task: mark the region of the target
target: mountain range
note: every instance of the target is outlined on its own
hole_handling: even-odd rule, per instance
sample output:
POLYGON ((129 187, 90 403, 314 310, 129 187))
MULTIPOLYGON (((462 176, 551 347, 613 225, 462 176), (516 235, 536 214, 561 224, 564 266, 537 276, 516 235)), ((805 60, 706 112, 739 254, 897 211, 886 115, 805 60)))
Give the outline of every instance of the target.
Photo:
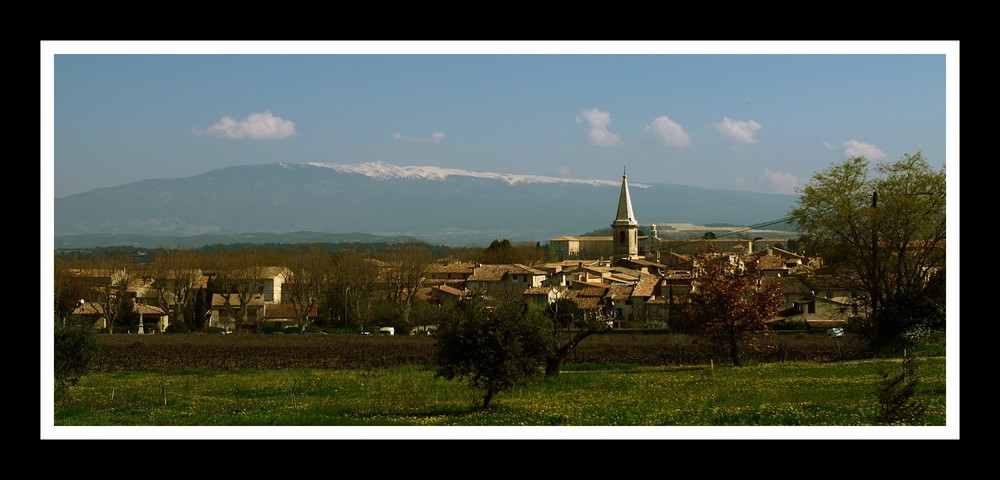
MULTIPOLYGON (((350 165, 330 163, 273 163, 229 167, 186 178, 145 180, 58 198, 54 200, 53 227, 57 248, 70 237, 97 236, 189 237, 246 234, 287 234, 291 232, 364 233, 380 237, 411 237, 433 243, 455 245, 488 243, 494 239, 545 242, 560 235, 579 235, 607 227, 615 217, 622 179, 587 180, 472 171, 434 167, 403 167, 377 162, 350 165)), ((694 187, 672 184, 649 184, 630 176, 628 182, 634 211, 640 225, 675 223, 761 225, 784 220, 799 196, 694 187)))

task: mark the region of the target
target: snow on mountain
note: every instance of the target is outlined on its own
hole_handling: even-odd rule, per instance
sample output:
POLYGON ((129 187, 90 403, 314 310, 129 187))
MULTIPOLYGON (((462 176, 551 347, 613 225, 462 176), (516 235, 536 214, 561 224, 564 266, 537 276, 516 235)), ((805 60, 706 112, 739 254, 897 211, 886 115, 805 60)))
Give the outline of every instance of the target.
MULTIPOLYGON (((576 179, 531 175, 526 175, 486 172, 477 172, 465 170, 430 166, 397 166, 378 161, 358 164, 306 163, 312 166, 331 169, 343 173, 359 174, 378 179, 397 178, 418 178, 430 180, 444 180, 450 176, 460 176, 500 180, 512 185, 519 183, 571 183, 598 186, 619 186, 620 182, 607 180, 591 179, 576 179)), ((630 187, 645 188, 646 185, 630 183, 630 187)))

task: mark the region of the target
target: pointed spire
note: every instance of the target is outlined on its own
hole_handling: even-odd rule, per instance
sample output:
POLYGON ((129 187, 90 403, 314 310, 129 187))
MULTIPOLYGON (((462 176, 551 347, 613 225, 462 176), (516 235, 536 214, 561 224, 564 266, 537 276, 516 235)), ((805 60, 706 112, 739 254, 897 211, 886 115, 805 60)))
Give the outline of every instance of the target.
POLYGON ((621 190, 616 217, 613 224, 621 224, 636 225, 637 223, 634 216, 627 181, 627 174, 623 169, 623 177, 621 190))

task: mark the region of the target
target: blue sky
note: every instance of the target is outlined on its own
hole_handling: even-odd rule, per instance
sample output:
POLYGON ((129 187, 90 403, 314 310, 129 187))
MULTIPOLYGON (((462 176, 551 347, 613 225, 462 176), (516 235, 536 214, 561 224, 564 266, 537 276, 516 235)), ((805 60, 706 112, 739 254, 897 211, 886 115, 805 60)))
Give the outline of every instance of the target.
POLYGON ((944 165, 950 151, 957 167, 957 42, 536 42, 532 43, 414 42, 311 43, 289 42, 50 42, 43 45, 43 145, 51 138, 49 159, 43 147, 43 182, 55 198, 146 179, 189 177, 227 166, 281 162, 361 163, 379 161, 400 166, 425 165, 481 171, 615 180, 626 167, 631 181, 791 194, 819 171, 856 153, 877 161, 891 161, 919 151, 934 165, 944 165), (948 90, 949 74, 956 87, 948 90))

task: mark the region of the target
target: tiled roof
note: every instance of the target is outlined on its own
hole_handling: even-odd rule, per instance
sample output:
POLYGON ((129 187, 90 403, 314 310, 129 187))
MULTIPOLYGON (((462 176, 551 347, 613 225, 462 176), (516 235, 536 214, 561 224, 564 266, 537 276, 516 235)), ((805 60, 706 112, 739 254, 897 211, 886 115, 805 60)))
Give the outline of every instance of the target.
POLYGON ((547 295, 551 291, 553 287, 545 286, 541 286, 537 287, 531 287, 522 292, 523 295, 547 295))
POLYGON ((805 257, 792 252, 772 246, 770 249, 778 255, 783 257, 797 259, 801 259, 805 257))
POLYGON ((573 297, 572 299, 577 305, 580 309, 585 310, 593 310, 600 309, 602 306, 600 298, 594 297, 573 297))
POLYGON ((842 275, 811 275, 804 278, 804 281, 814 289, 818 291, 823 290, 852 290, 852 283, 850 277, 842 275))
MULTIPOLYGON (((217 293, 212 295, 212 307, 220 307, 226 304, 224 296, 217 293)), ((249 305, 263 305, 263 300, 262 295, 258 294, 250 298, 249 305)), ((238 295, 234 294, 229 297, 229 304, 235 307, 240 305, 240 299, 238 295)))
POLYGON ((445 293, 456 296, 463 296, 468 295, 466 291, 455 288, 445 284, 446 285, 442 285, 435 287, 435 288, 445 293))
POLYGON ((276 277, 285 273, 287 269, 285 267, 271 266, 265 268, 263 272, 263 278, 272 278, 276 277))
MULTIPOLYGON (((267 304, 264 310, 264 318, 267 319, 295 318, 296 316, 294 305, 288 304, 267 304)), ((318 316, 318 307, 314 304, 306 317, 313 318, 318 316)))
POLYGON ((500 281, 508 271, 509 265, 483 265, 476 268, 473 273, 468 279, 468 281, 500 281))
POLYGON ((588 286, 579 290, 578 297, 603 297, 608 291, 608 287, 600 287, 588 286))
POLYGON ((472 273, 475 267, 475 263, 471 262, 458 262, 446 264, 448 265, 435 264, 429 267, 429 272, 438 273, 472 273))
POLYGON ((609 289, 606 296, 611 298, 613 300, 627 300, 631 298, 633 289, 633 285, 612 285, 609 289))
POLYGON ((785 262, 782 258, 776 255, 766 255, 759 257, 757 265, 761 269, 776 269, 783 270, 787 269, 785 262))
POLYGON ((781 285, 782 294, 787 295, 791 294, 810 295, 812 294, 812 289, 797 276, 790 276, 788 277, 765 277, 761 278, 762 285, 777 282, 781 285))
POLYGON ((507 273, 514 274, 519 274, 542 275, 548 275, 545 271, 537 269, 521 264, 513 264, 507 273))
POLYGON ((649 297, 653 295, 655 288, 660 281, 659 277, 652 275, 642 275, 632 292, 632 296, 637 297, 649 297))

